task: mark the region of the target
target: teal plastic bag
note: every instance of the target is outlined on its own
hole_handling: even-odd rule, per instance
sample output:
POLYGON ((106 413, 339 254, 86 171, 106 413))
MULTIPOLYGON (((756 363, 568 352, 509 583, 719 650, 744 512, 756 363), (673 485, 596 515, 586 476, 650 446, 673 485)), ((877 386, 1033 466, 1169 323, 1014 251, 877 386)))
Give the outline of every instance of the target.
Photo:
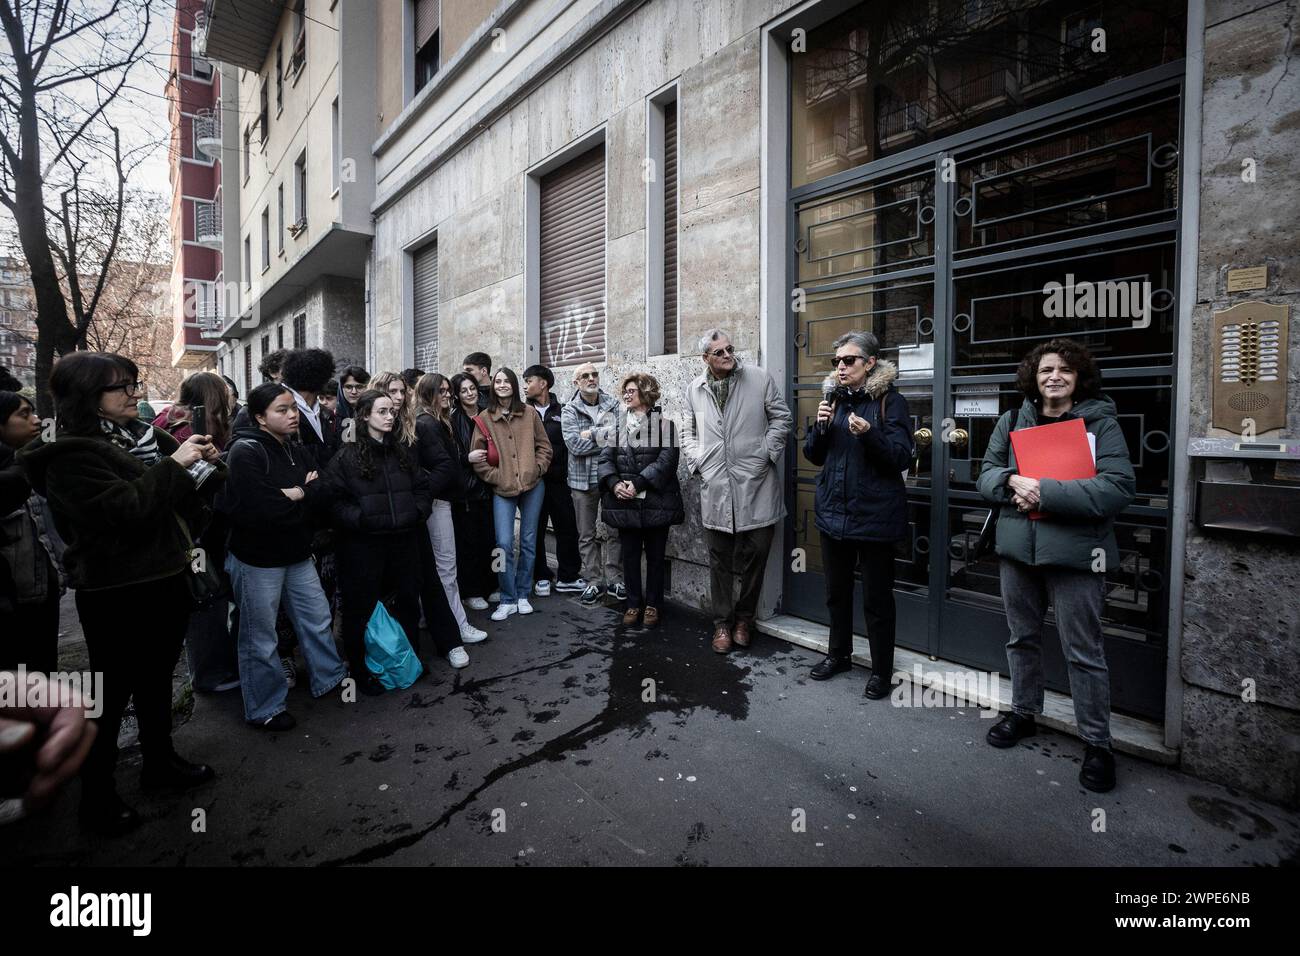
POLYGON ((388 612, 381 601, 376 606, 368 623, 364 636, 367 668, 386 689, 404 689, 412 685, 422 674, 423 666, 414 652, 402 627, 388 612))

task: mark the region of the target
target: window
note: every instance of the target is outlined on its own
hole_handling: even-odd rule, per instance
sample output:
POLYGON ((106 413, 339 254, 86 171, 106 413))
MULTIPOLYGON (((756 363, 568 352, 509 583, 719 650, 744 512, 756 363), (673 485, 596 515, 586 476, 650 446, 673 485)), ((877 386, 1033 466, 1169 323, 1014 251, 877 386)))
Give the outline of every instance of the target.
POLYGON ((440 23, 440 0, 415 0, 414 15, 415 27, 413 39, 415 53, 414 66, 414 91, 418 93, 430 81, 439 69, 440 23))
POLYGON ((269 94, 268 83, 264 80, 261 85, 259 96, 259 111, 257 123, 259 127, 260 143, 265 146, 268 137, 269 123, 269 94))
POLYGON ((261 266, 263 273, 270 267, 270 212, 269 207, 265 207, 261 215, 261 249, 262 253, 261 266))
POLYGON ((265 334, 261 336, 260 344, 261 348, 260 352, 260 356, 263 360, 271 352, 270 343, 270 334, 265 334))
POLYGON ((436 243, 431 243, 413 253, 413 331, 414 363, 415 367, 430 369, 437 368, 438 338, 438 264, 436 243))
POLYGON ((305 228, 307 219, 307 183, 306 150, 303 151, 294 163, 294 209, 295 221, 291 231, 295 237, 305 228))
POLYGON ((541 363, 553 367, 590 361, 599 363, 605 360, 605 151, 603 143, 541 177, 538 260, 538 313, 541 363))
POLYGON ((283 80, 284 76, 283 57, 283 41, 277 42, 276 57, 276 93, 277 113, 283 109, 283 80))
POLYGON ((252 342, 247 342, 244 347, 244 388, 243 393, 246 399, 248 394, 254 386, 252 379, 252 371, 253 365, 252 360, 253 356, 252 342))
POLYGON ((306 21, 304 7, 305 0, 295 0, 293 7, 293 22, 292 27, 294 40, 290 63, 290 70, 295 80, 305 64, 305 53, 306 21))
POLYGON ((677 157, 678 106, 675 86, 650 100, 647 115, 647 156, 653 164, 654 175, 647 181, 647 343, 649 354, 676 354, 678 350, 677 264, 678 228, 678 180, 677 157))
POLYGON ((284 194, 284 184, 280 183, 277 190, 278 230, 277 228, 278 244, 277 252, 283 253, 284 249, 285 217, 284 194))
POLYGON ((251 173, 251 130, 247 125, 244 130, 243 141, 243 180, 246 185, 248 181, 251 173))
POLYGON ((277 327, 276 331, 277 349, 283 350, 285 345, 284 328, 283 323, 280 323, 277 327))
POLYGON ((341 137, 339 100, 336 96, 332 104, 332 173, 331 180, 333 193, 337 193, 340 188, 341 150, 341 137))
POLYGON ((196 78, 203 80, 210 80, 213 74, 213 68, 211 62, 195 51, 196 35, 191 33, 190 50, 191 67, 190 74, 196 78))
POLYGON ((305 330, 306 317, 305 313, 300 313, 293 318, 292 337, 293 349, 301 349, 306 347, 306 328, 305 330))
POLYGON ((243 247, 244 266, 243 270, 245 286, 251 286, 251 238, 247 234, 244 238, 243 247))

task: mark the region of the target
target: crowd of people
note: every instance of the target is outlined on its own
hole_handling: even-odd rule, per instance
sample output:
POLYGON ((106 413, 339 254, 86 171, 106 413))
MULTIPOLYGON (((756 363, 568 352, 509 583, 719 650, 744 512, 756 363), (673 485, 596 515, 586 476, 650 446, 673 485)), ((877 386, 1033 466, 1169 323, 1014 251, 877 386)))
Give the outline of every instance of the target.
MULTIPOLYGON (((490 622, 535 613, 534 599, 559 591, 592 606, 607 598, 620 603, 625 627, 655 628, 663 620, 669 528, 686 520, 679 472, 697 482, 710 570, 711 648, 721 655, 750 645, 776 526, 787 514, 780 472, 794 421, 779 386, 762 368, 741 363, 728 334, 713 328, 698 343, 704 367, 671 417, 663 412, 660 383, 646 371, 628 372, 608 393, 594 364, 570 368, 572 396, 562 401, 552 369, 534 364, 519 374, 477 351, 455 373, 342 369, 319 347, 270 353, 259 366, 265 381, 241 398, 232 380, 206 371, 185 378, 176 403, 160 413, 142 407, 138 368, 120 355, 79 351, 59 359, 48 383, 57 408, 53 428, 44 428, 30 399, 0 390, 0 585, 0 669, 56 670, 60 595, 72 586, 92 669, 104 675, 103 714, 82 768, 82 820, 99 832, 122 833, 140 821, 114 787, 118 729, 129 698, 135 700, 145 786, 188 788, 213 778, 212 768, 179 757, 171 742, 171 680, 183 646, 196 690, 240 690, 247 723, 272 732, 292 728, 289 693, 303 675, 313 697, 334 693, 350 678, 364 695, 382 695, 386 686, 367 665, 367 629, 381 606, 395 619, 418 656, 424 632, 453 669, 469 665, 468 647, 489 637, 466 613, 491 609, 490 622), (558 566, 551 570, 544 542, 551 528, 558 566)), ((1101 627, 1105 575, 1096 573, 1095 549, 1117 561, 1113 519, 1133 499, 1133 472, 1112 403, 1101 394, 1097 366, 1082 345, 1057 339, 1036 347, 1020 365, 1023 405, 1000 418, 979 475, 979 489, 995 505, 1014 709, 988 732, 989 744, 1006 747, 1033 733, 1043 702, 1041 637, 1048 604, 1055 605, 1085 756, 1081 780, 1095 790, 1113 787, 1107 674, 1101 627), (1096 477, 1072 481, 1035 480, 1017 474, 1009 431, 1079 417, 1096 440, 1096 477)), ((906 475, 914 457, 912 414, 874 334, 854 331, 837 339, 824 395, 801 451, 819 469, 815 505, 831 625, 828 653, 810 675, 822 681, 851 668, 854 579, 860 568, 871 663, 865 697, 888 697, 893 677, 895 549, 909 528, 906 475)))

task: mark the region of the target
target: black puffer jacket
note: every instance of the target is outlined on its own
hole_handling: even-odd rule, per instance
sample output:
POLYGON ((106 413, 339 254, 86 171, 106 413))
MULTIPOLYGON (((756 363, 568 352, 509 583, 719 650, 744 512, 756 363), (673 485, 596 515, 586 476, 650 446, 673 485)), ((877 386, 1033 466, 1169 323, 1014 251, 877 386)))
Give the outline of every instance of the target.
POLYGON ((415 449, 399 445, 391 436, 381 444, 367 435, 347 444, 331 460, 327 474, 331 516, 335 527, 345 532, 367 534, 392 534, 404 532, 423 523, 432 511, 432 484, 427 473, 419 465, 415 449), (369 458, 369 476, 363 474, 362 455, 369 458))
POLYGON ((230 528, 228 548, 241 562, 258 567, 288 567, 311 557, 315 525, 312 518, 313 500, 326 492, 321 475, 309 483, 305 478, 316 466, 297 441, 282 443, 261 428, 246 428, 236 432, 226 456, 229 478, 216 504, 230 528), (303 487, 306 497, 296 502, 285 495, 281 489, 303 487))
POLYGON ((428 473, 431 484, 431 493, 433 498, 449 501, 464 499, 463 479, 458 466, 456 452, 449 430, 430 413, 421 411, 416 420, 417 448, 420 465, 428 473))
POLYGON ((606 446, 600 453, 598 472, 601 493, 602 520, 612 528, 654 528, 680 524, 685 520, 684 505, 677 473, 679 453, 674 424, 656 406, 647 418, 636 419, 624 413, 620 414, 617 446, 606 446), (630 479, 639 493, 644 492, 646 496, 625 500, 614 495, 615 484, 630 479))
POLYGON ((902 474, 910 465, 914 455, 912 423, 906 400, 892 385, 898 371, 891 362, 880 360, 858 393, 835 403, 833 417, 823 431, 812 425, 805 440, 804 454, 808 461, 821 467, 816 486, 815 500, 816 528, 838 540, 897 541, 907 536, 908 523, 907 490, 902 474), (857 437, 848 431, 848 411, 870 422, 870 429, 857 437))

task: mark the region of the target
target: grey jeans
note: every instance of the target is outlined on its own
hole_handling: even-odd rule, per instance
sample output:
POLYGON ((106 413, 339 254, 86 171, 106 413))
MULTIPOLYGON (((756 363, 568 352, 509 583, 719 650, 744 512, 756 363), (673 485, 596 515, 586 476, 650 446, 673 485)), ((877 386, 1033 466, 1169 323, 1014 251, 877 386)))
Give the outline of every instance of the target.
POLYGON ((572 496, 578 531, 583 578, 590 584, 609 586, 622 582, 623 576, 621 543, 619 537, 598 521, 600 494, 598 488, 582 491, 570 488, 572 496), (598 534, 604 538, 605 558, 602 570, 601 555, 601 539, 598 534))
POLYGON ((1054 608, 1056 624, 1064 653, 1079 736, 1087 743, 1109 748, 1110 689, 1101 622, 1105 593, 1104 574, 1051 566, 1034 567, 1005 558, 1000 561, 1001 588, 1010 634, 1007 650, 1012 686, 1012 704, 1014 712, 1027 716, 1043 713, 1044 685, 1041 655, 1044 618, 1049 604, 1054 608))

